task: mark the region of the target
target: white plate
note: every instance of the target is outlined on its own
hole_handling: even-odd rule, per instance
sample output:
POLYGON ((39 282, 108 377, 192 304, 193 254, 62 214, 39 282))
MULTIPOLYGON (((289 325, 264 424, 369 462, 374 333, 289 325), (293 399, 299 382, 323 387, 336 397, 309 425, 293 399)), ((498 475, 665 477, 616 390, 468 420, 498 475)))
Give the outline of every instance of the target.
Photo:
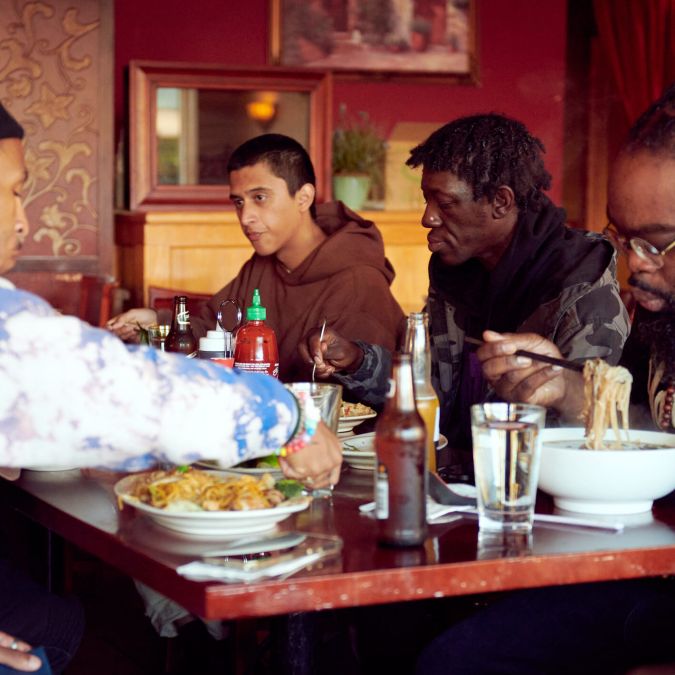
MULTIPOLYGON (((346 463, 351 467, 358 470, 373 470, 375 466, 375 458, 376 456, 374 448, 375 432, 352 436, 342 441, 343 457, 346 463)), ((440 435, 438 445, 438 449, 442 449, 447 445, 448 441, 444 435, 440 435)))
POLYGON ((48 472, 71 471, 76 469, 80 469, 78 467, 68 465, 42 465, 38 466, 28 466, 23 468, 29 471, 44 472, 48 472))
MULTIPOLYGON (((137 475, 130 475, 117 482, 114 487, 115 494, 127 504, 148 516, 154 522, 174 532, 200 537, 219 537, 260 532, 272 529, 275 525, 293 514, 306 509, 311 501, 309 497, 296 498, 289 503, 274 508, 243 511, 223 511, 171 512, 144 504, 127 494, 129 487, 136 479, 137 475)), ((229 472, 221 472, 224 476, 233 475, 229 472)))
POLYGON ((360 470, 373 470, 375 466, 375 456, 374 446, 375 432, 352 436, 342 442, 343 454, 343 459, 350 467, 360 470))
POLYGON ((675 434, 635 430, 629 431, 629 442, 667 446, 657 449, 589 450, 578 448, 584 437, 584 428, 545 429, 542 435, 543 446, 538 487, 553 496, 556 507, 569 511, 599 514, 629 514, 646 512, 652 508, 653 500, 665 496, 675 489, 675 434))
POLYGON ((340 434, 344 434, 352 432, 353 428, 362 422, 368 419, 371 419, 378 414, 374 411, 368 414, 352 416, 340 417, 339 419, 337 433, 340 434))
POLYGON ((224 466, 217 460, 201 460, 193 463, 194 465, 204 469, 213 470, 221 470, 242 475, 250 475, 259 477, 265 474, 270 474, 276 480, 283 478, 283 472, 278 468, 266 467, 268 468, 248 467, 240 466, 236 465, 231 467, 224 466))

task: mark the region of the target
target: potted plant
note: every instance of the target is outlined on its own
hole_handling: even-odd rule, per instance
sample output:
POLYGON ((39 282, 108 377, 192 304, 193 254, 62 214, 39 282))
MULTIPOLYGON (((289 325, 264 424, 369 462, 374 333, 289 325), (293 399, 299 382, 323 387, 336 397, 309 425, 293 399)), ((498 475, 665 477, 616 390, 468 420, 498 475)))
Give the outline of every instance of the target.
POLYGON ((340 106, 338 123, 333 134, 332 160, 333 178, 333 196, 355 210, 361 209, 372 189, 381 190, 382 186, 386 143, 381 132, 373 123, 366 112, 360 112, 355 116, 348 116, 344 104, 340 106))

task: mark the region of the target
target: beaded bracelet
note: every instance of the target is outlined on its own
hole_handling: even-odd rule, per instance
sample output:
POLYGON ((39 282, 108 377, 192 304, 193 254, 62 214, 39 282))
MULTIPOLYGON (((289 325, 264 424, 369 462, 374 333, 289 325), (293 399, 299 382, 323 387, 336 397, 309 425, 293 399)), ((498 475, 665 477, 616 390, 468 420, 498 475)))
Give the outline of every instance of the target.
POLYGON ((288 442, 283 447, 278 450, 276 454, 281 457, 285 457, 301 450, 307 446, 316 432, 318 424, 321 420, 320 411, 309 393, 305 391, 295 391, 293 393, 298 402, 299 412, 299 421, 294 434, 288 442))

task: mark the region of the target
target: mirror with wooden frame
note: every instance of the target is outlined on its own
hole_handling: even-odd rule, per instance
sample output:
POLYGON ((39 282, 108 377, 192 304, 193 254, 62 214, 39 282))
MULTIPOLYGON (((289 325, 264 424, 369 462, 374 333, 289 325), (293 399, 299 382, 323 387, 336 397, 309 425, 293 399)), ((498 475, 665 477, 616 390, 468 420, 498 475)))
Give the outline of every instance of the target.
POLYGON ((161 207, 223 208, 229 205, 226 165, 233 150, 244 141, 263 133, 280 133, 296 138, 308 151, 314 164, 317 181, 317 202, 328 198, 330 148, 331 82, 329 73, 268 67, 252 69, 198 64, 132 61, 130 65, 129 206, 133 211, 161 207))

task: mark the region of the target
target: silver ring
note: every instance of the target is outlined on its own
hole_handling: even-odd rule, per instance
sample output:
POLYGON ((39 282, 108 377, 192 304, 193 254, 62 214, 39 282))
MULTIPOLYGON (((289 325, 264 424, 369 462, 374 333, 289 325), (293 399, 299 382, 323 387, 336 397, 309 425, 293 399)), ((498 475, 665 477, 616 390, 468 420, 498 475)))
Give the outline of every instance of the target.
POLYGON ((8 647, 11 650, 18 650, 19 646, 19 644, 17 640, 15 638, 10 644, 8 647))

